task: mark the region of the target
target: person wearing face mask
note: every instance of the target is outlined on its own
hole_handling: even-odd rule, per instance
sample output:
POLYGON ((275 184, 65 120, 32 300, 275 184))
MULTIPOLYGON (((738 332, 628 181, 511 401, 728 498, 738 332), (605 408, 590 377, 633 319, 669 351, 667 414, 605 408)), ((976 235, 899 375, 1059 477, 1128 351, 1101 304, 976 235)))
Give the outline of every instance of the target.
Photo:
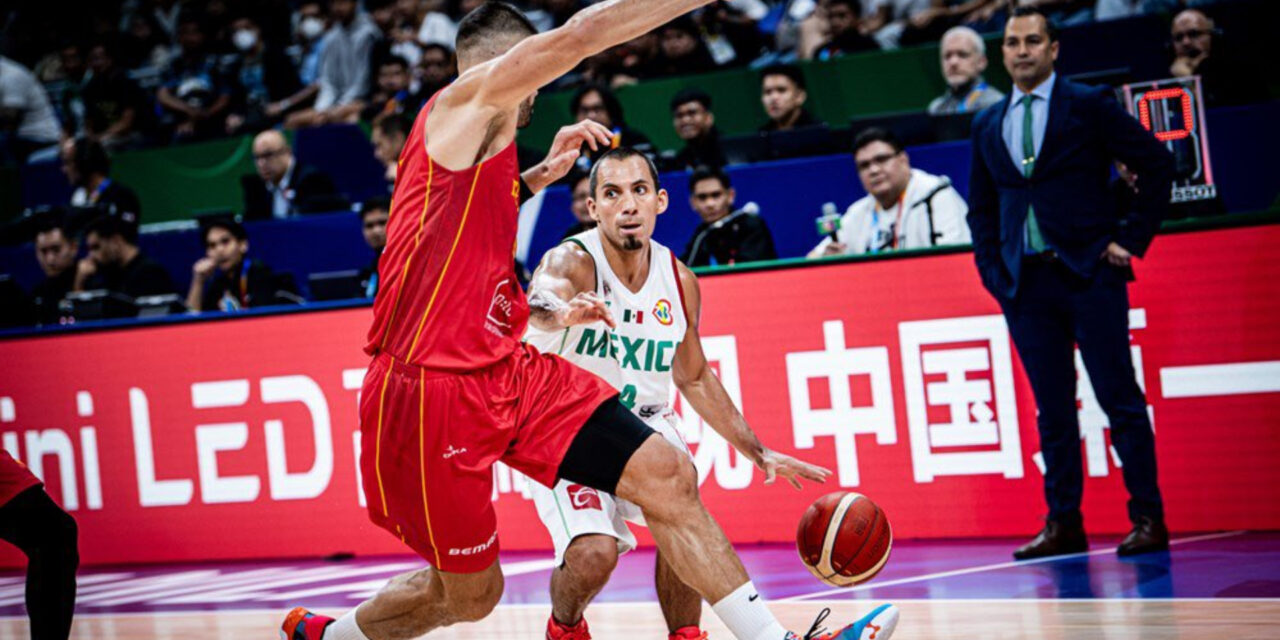
POLYGON ((296 13, 297 19, 295 27, 295 45, 290 50, 290 54, 296 64, 301 82, 308 86, 316 85, 319 75, 319 62, 323 47, 323 36, 328 27, 324 3, 319 0, 305 0, 299 6, 296 13))
POLYGON ((292 63, 284 52, 264 41, 261 27, 256 19, 246 14, 233 19, 230 26, 231 41, 237 53, 233 57, 232 67, 238 80, 238 90, 234 96, 232 110, 225 121, 228 134, 248 130, 260 130, 278 124, 285 115, 311 100, 318 91, 317 86, 303 86, 292 63))

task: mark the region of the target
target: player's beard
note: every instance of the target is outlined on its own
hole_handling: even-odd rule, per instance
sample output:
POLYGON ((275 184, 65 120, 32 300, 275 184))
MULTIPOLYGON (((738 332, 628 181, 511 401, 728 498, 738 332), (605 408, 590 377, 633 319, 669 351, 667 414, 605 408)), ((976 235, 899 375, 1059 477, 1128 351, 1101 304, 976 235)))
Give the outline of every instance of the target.
POLYGON ((517 125, 518 128, 525 128, 530 124, 532 116, 534 104, 534 98, 532 96, 520 104, 518 112, 517 125))
POLYGON ((628 251, 635 251, 643 249, 645 245, 644 241, 637 237, 628 237, 623 239, 621 249, 628 251))

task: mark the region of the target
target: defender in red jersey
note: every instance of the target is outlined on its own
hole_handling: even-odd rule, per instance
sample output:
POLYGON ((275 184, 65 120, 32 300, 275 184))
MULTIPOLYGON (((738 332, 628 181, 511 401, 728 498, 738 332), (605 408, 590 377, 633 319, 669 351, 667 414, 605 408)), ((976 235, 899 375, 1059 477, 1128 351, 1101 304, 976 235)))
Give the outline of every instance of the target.
POLYGON ((78 566, 77 527, 75 520, 55 503, 42 488, 42 483, 20 462, 14 459, 7 451, 0 449, 0 538, 20 549, 28 558, 25 600, 32 638, 65 640, 70 635, 76 592, 76 571, 78 566))
MULTIPOLYGON (((497 562, 499 543, 491 500, 492 465, 500 460, 547 486, 562 478, 619 496, 639 506, 663 553, 682 580, 709 601, 737 638, 783 640, 788 634, 767 611, 724 535, 698 499, 696 473, 689 459, 627 410, 604 380, 519 342, 532 312, 542 326, 614 322, 604 302, 588 291, 565 301, 552 295, 530 305, 512 274, 521 176, 516 171, 515 132, 528 119, 536 91, 592 55, 650 31, 710 0, 605 0, 582 10, 563 26, 540 34, 515 7, 488 1, 460 21, 456 45, 460 78, 433 97, 419 114, 400 157, 386 247, 379 261, 380 286, 366 349, 373 358, 361 393, 362 475, 371 519, 423 556, 433 567, 396 577, 373 598, 334 622, 297 608, 281 628, 286 640, 351 640, 417 637, 439 627, 487 617, 502 593, 503 577, 497 562)), ((567 173, 584 143, 593 149, 611 140, 607 129, 585 121, 559 132, 547 160, 522 176, 533 192, 567 173)))

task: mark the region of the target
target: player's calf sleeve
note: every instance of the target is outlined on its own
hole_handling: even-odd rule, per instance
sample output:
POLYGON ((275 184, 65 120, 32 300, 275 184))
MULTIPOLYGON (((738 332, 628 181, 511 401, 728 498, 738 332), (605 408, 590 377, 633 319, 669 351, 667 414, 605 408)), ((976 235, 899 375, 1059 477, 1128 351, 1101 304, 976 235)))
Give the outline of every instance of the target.
POLYGON ((788 633, 771 613, 751 581, 748 581, 729 595, 712 605, 713 611, 725 624, 737 640, 783 640, 788 633))

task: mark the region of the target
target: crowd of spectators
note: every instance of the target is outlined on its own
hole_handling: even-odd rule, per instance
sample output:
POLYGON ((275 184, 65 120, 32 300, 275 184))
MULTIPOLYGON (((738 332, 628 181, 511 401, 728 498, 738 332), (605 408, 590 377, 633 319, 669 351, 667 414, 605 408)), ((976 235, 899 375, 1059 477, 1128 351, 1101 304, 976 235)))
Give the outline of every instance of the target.
MULTIPOLYGON (((411 113, 456 74, 452 50, 457 21, 481 0, 82 0, 69 3, 21 3, 7 24, 0 66, 4 152, 8 160, 54 157, 58 141, 84 135, 98 140, 109 150, 255 132, 278 126, 297 128, 340 122, 369 122, 386 113, 411 113), (83 12, 81 20, 66 21, 67 11, 83 12)), ((947 33, 960 46, 976 42, 972 34, 999 32, 1012 6, 1036 5, 1061 26, 1205 4, 1208 0, 722 0, 587 60, 556 85, 611 89, 649 79, 738 67, 830 58, 866 51, 937 42, 947 33)), ((1177 28, 1175 74, 1231 75, 1211 58, 1212 20, 1195 11, 1177 28)), ((540 29, 558 26, 591 0, 516 0, 540 29)), ((1237 85, 1225 78, 1217 89, 1228 93, 1237 85)))
MULTIPOLYGON (((330 176, 296 159, 285 131, 337 123, 364 123, 390 192, 399 155, 421 105, 457 75, 452 46, 458 19, 482 1, 408 0, 127 0, 85 4, 88 26, 79 31, 55 30, 63 41, 11 38, 0 57, 0 153, 9 162, 58 158, 73 192, 64 214, 44 217, 30 229, 45 280, 29 295, 41 323, 55 322, 66 294, 98 288, 135 298, 179 293, 169 276, 136 246, 143 211, 136 192, 112 178, 110 154, 139 146, 251 134, 255 172, 241 177, 241 215, 203 219, 199 230, 206 255, 195 261, 183 306, 193 311, 229 311, 298 300, 298 285, 249 254, 249 233, 239 220, 279 219, 351 207, 330 176)), ((740 66, 756 68, 762 120, 758 139, 843 125, 822 122, 810 108, 806 74, 796 61, 829 59, 869 51, 936 42, 945 92, 920 110, 934 117, 977 113, 1005 97, 983 77, 988 65, 984 35, 1001 29, 1014 6, 1035 5, 1060 26, 1154 11, 1171 12, 1170 76, 1200 75, 1211 105, 1256 100, 1260 85, 1242 78, 1242 68, 1224 62, 1220 31, 1193 0, 722 0, 585 61, 554 87, 573 90, 567 113, 573 120, 592 119, 613 130, 616 145, 633 147, 653 157, 663 170, 689 171, 690 212, 701 219, 682 256, 693 267, 777 258, 769 228, 752 203, 739 208, 725 166, 734 162, 716 125, 714 96, 703 88, 683 88, 669 101, 672 128, 682 146, 660 153, 647 134, 628 124, 617 88, 646 80, 740 66)), ((810 258, 969 243, 965 205, 948 176, 934 176, 912 167, 904 144, 889 130, 873 128, 854 132, 853 159, 865 196, 849 205, 836 230, 809 253, 810 258)), ((371 296, 378 288, 377 258, 384 245, 389 200, 378 196, 357 207, 365 240, 376 257, 359 274, 359 291, 371 296)), ((597 153, 583 149, 576 169, 564 182, 571 191, 575 223, 566 236, 595 226, 587 210, 587 174, 597 153)), ((587 0, 526 0, 520 3, 541 30, 564 24, 587 0)), ((6 33, 29 33, 53 14, 26 5, 12 17, 6 33)))

